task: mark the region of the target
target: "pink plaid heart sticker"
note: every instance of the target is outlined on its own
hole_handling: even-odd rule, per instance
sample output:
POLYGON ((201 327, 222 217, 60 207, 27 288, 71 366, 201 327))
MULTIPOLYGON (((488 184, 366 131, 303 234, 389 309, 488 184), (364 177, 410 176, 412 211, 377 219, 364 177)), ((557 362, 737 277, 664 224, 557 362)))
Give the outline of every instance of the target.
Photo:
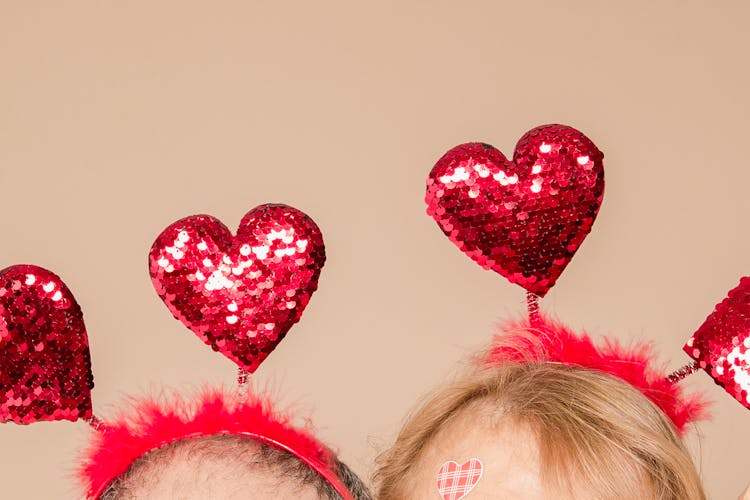
POLYGON ((456 461, 448 461, 443 464, 437 474, 437 487, 440 494, 444 500, 459 500, 463 498, 471 492, 481 478, 483 473, 483 466, 481 461, 475 457, 459 465, 456 461))

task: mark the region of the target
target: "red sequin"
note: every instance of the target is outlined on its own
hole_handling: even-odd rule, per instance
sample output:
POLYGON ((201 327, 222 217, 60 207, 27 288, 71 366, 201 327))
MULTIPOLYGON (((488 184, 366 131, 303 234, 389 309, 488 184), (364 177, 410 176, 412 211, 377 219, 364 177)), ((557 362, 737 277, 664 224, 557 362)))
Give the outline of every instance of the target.
POLYGON ((685 344, 684 349, 713 379, 744 406, 750 409, 750 277, 743 277, 736 288, 730 291, 727 297, 719 303, 701 326, 685 344))
POLYGON ((317 285, 320 272, 325 261, 324 244, 320 230, 311 218, 295 208, 279 204, 267 204, 255 208, 245 215, 235 237, 219 220, 207 215, 192 216, 173 223, 159 235, 151 249, 149 257, 150 273, 157 292, 172 313, 206 343, 252 373, 283 338, 293 324, 298 321, 317 285))
POLYGON ((93 385, 88 340, 81 310, 71 292, 58 276, 47 270, 31 265, 16 265, 0 271, 0 421, 27 424, 39 421, 67 420, 74 421, 92 417, 91 392, 93 385))
POLYGON ((602 201, 604 189, 603 155, 585 135, 575 129, 561 125, 544 125, 528 132, 518 141, 512 162, 491 145, 480 143, 462 144, 448 151, 436 164, 428 176, 426 196, 427 210, 454 244, 485 269, 492 269, 530 292, 543 296, 552 287, 591 229, 602 201))

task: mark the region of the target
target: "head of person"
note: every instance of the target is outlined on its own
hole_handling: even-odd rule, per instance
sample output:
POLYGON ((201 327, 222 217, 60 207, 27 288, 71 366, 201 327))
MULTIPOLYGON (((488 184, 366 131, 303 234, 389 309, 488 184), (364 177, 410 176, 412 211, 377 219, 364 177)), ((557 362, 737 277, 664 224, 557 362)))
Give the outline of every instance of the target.
MULTIPOLYGON (((427 397, 405 423, 392 447, 381 455, 375 477, 377 498, 384 500, 416 500, 437 498, 438 472, 447 461, 463 463, 476 458, 482 463, 482 475, 468 495, 469 499, 509 498, 540 499, 619 499, 642 498, 668 500, 700 500, 705 498, 700 479, 691 457, 671 419, 636 387, 613 375, 583 366, 548 361, 536 348, 525 356, 511 356, 504 362, 495 361, 481 368, 473 370, 427 397)), ((503 342, 517 343, 519 336, 499 336, 493 352, 507 350, 503 342)))
POLYGON ((227 391, 210 389, 196 396, 165 396, 155 399, 135 399, 121 411, 119 417, 101 423, 98 432, 92 433, 92 439, 80 465, 78 476, 83 484, 86 498, 102 500, 127 500, 161 498, 178 498, 186 500, 213 498, 232 499, 370 500, 368 489, 356 474, 337 458, 334 452, 315 437, 308 421, 296 426, 292 413, 276 410, 270 396, 249 391, 227 391))
MULTIPOLYGON (((141 457, 128 468, 127 472, 112 482, 101 496, 100 500, 128 500, 162 498, 198 499, 217 498, 230 500, 251 498, 266 499, 332 500, 341 500, 341 496, 325 478, 291 453, 243 436, 231 435, 213 435, 170 443, 141 457)), ((334 471, 356 500, 366 500, 370 498, 366 486, 344 463, 337 460, 333 464, 334 471)))

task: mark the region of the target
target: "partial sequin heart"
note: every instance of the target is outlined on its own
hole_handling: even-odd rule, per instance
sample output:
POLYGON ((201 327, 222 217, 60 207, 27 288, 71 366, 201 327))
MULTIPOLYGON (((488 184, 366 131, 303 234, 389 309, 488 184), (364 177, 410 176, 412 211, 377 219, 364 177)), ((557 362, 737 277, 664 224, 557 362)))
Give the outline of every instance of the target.
POLYGON ((591 229, 601 204, 604 190, 603 155, 585 135, 575 129, 561 125, 547 125, 535 128, 524 135, 517 144, 512 162, 491 145, 480 143, 462 144, 448 151, 437 163, 428 176, 426 196, 427 210, 454 244, 485 269, 491 269, 531 292, 543 297, 555 283, 591 229))
POLYGON ((191 216, 176 222, 163 231, 152 246, 149 258, 151 278, 157 292, 172 313, 206 343, 248 371, 253 372, 283 338, 293 324, 298 321, 318 283, 318 279, 325 260, 325 250, 320 230, 311 218, 295 208, 279 204, 267 204, 255 208, 245 215, 235 237, 219 220, 207 215, 191 216))
POLYGON ((443 464, 438 472, 437 479, 437 488, 443 500, 459 500, 467 496, 473 489, 481 478, 483 473, 483 465, 481 461, 475 457, 461 464, 454 461, 448 461, 443 464))
POLYGON ((16 265, 0 271, 0 421, 27 424, 40 421, 71 420, 86 419, 92 417, 91 392, 93 385, 88 340, 81 310, 71 292, 58 276, 47 270, 31 265, 16 265))
POLYGON ((750 409, 750 277, 743 277, 736 288, 730 291, 725 299, 719 303, 701 326, 685 344, 684 349, 713 379, 744 406, 750 409))

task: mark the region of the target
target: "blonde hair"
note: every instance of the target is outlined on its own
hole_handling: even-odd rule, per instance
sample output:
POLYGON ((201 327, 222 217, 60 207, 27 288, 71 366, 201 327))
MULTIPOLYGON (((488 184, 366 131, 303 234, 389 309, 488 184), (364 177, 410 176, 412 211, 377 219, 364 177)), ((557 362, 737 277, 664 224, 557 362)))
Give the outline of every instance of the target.
POLYGON ((438 432, 459 415, 468 411, 487 410, 494 419, 506 418, 517 424, 528 426, 538 440, 542 481, 572 491, 575 484, 598 498, 632 498, 640 487, 659 500, 704 500, 705 496, 698 473, 687 449, 664 413, 635 388, 619 379, 604 373, 579 367, 546 362, 527 363, 509 363, 469 375, 432 394, 406 422, 392 447, 380 456, 376 473, 377 499, 395 500, 408 498, 417 463, 438 432))

